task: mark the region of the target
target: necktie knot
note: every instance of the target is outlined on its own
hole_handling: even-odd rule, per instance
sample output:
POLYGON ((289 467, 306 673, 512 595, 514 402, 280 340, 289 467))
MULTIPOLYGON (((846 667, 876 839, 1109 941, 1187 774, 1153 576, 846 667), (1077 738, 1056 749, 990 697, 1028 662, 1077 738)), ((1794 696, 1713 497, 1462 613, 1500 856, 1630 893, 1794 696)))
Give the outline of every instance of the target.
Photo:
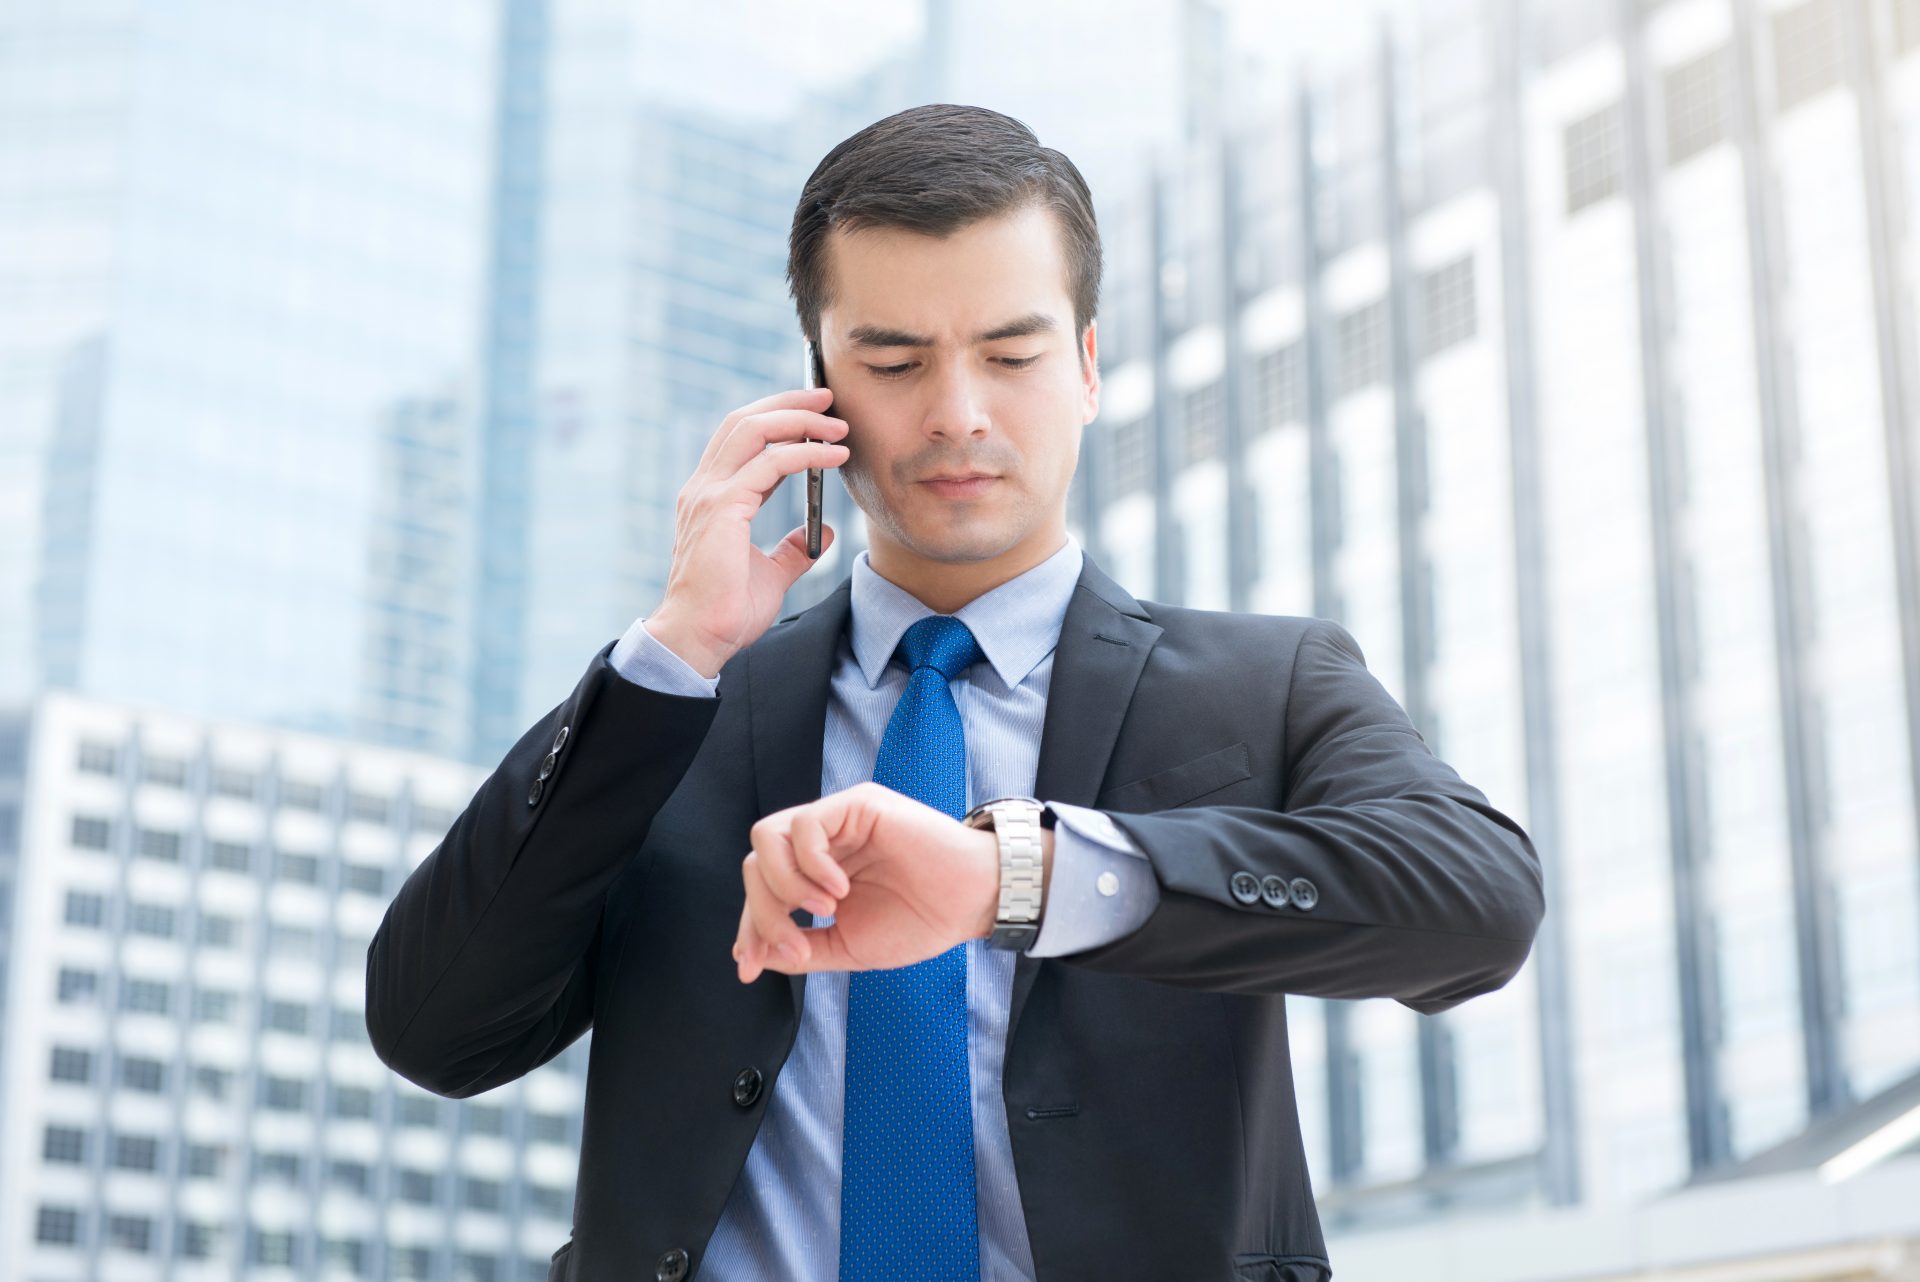
POLYGON ((912 672, 928 666, 937 669, 946 680, 950 681, 985 656, 977 640, 964 622, 953 616, 933 615, 918 620, 906 630, 896 651, 912 672))

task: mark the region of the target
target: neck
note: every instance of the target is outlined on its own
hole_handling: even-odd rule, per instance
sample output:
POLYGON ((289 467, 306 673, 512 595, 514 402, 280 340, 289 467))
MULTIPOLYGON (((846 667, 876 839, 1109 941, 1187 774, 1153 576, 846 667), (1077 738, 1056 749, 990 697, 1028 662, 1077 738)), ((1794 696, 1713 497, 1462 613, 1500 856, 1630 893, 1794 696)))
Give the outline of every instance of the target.
POLYGON ((885 579, 906 591, 938 614, 951 615, 976 598, 1037 566, 1059 551, 1067 542, 1064 524, 988 560, 958 563, 934 561, 915 555, 894 542, 876 540, 867 548, 870 566, 885 579))

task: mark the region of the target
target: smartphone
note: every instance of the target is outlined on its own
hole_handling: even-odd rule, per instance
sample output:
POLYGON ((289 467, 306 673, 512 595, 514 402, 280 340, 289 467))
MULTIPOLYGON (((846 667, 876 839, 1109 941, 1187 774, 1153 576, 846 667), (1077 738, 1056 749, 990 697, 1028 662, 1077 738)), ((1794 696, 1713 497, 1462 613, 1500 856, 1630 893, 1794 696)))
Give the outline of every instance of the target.
MULTIPOLYGON (((810 467, 807 471, 807 485, 805 537, 807 555, 813 560, 821 555, 824 481, 823 469, 810 467)), ((806 360, 806 387, 810 389, 826 386, 824 370, 817 350, 810 340, 803 340, 806 360)))

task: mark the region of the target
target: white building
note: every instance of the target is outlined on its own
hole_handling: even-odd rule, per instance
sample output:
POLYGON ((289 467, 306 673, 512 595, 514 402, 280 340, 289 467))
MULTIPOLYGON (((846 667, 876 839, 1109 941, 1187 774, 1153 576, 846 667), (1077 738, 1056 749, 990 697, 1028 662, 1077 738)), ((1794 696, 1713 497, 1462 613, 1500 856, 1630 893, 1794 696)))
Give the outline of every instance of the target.
POLYGON ((10 929, 0 1029, 0 1276, 18 1282, 112 1279, 350 1278, 544 1282, 551 1253, 569 1234, 587 1042, 519 1081, 469 1101, 435 1098, 389 1072, 369 1047, 364 1022, 365 949, 401 879, 429 853, 485 775, 471 766, 428 756, 235 723, 210 722, 53 691, 0 727, 0 911, 10 929))

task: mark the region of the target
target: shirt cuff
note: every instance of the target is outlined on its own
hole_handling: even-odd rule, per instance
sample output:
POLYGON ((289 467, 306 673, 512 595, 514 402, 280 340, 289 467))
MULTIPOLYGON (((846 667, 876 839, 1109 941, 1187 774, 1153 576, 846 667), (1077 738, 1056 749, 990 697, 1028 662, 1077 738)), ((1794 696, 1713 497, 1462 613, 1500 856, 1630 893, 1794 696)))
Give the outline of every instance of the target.
POLYGON ((1055 956, 1082 951, 1116 940, 1138 929, 1151 916, 1159 901, 1159 886, 1150 862, 1108 816, 1097 810, 1051 801, 1048 805, 1057 816, 1052 863, 1040 927, 1028 955, 1055 956))
POLYGON ((717 697, 718 677, 707 678, 654 636, 644 625, 644 618, 636 618, 609 653, 609 663, 625 680, 659 692, 691 697, 717 697))

